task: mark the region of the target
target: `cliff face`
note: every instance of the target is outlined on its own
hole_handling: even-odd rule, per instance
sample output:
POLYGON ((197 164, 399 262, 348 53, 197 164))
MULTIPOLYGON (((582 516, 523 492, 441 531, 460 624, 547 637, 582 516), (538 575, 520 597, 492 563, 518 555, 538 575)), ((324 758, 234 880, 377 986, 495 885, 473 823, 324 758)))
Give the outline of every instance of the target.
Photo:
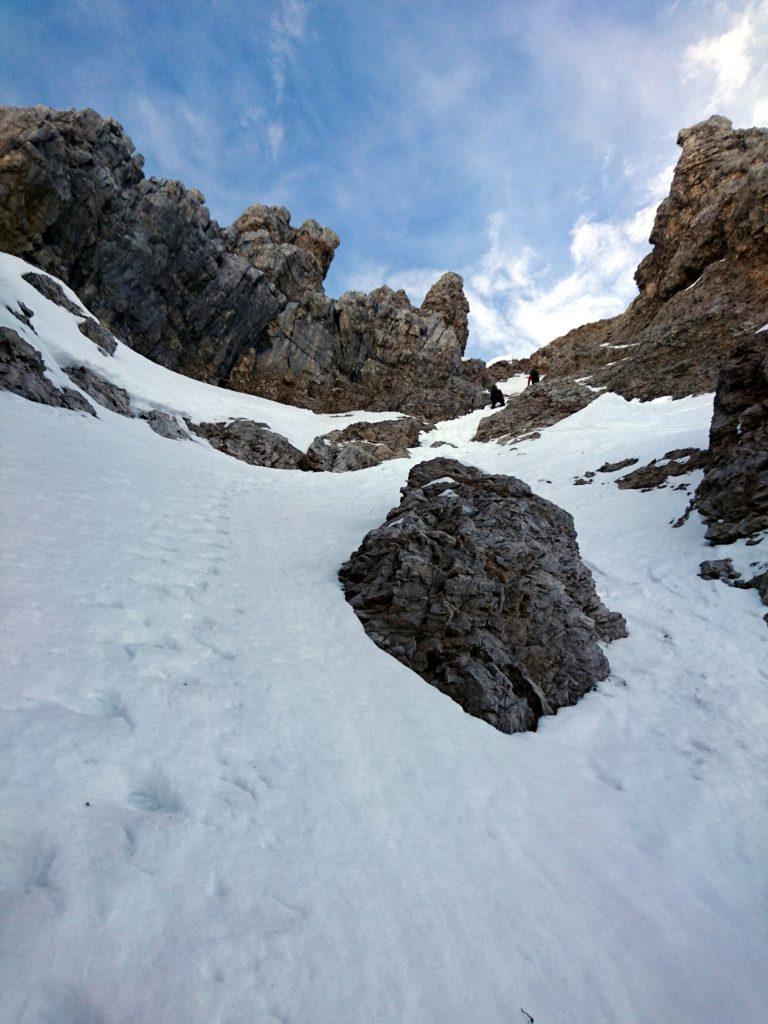
POLYGON ((726 118, 715 116, 678 134, 682 150, 669 195, 659 206, 650 240, 655 249, 640 263, 635 276, 640 293, 623 315, 577 328, 536 352, 529 361, 553 377, 589 377, 588 384, 606 387, 629 398, 649 399, 665 395, 679 396, 714 390, 720 369, 731 346, 743 334, 753 332, 768 320, 768 129, 735 130, 726 118))
POLYGON ((156 362, 198 379, 325 411, 393 408, 437 418, 459 414, 483 404, 483 389, 461 365, 467 336, 467 305, 459 275, 444 275, 418 310, 403 293, 381 288, 367 296, 351 292, 337 300, 326 297, 322 284, 339 241, 333 232, 310 220, 295 228, 286 209, 252 205, 226 230, 211 219, 201 194, 177 182, 143 177, 143 160, 119 124, 90 110, 61 112, 42 107, 0 109, 0 247, 64 279, 115 333, 156 362))

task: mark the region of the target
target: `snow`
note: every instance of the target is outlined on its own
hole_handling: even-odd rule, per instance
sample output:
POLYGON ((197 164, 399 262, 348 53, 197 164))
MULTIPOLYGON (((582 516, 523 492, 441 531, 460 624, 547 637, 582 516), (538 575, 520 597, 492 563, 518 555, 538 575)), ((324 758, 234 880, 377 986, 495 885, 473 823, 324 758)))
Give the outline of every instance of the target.
MULTIPOLYGON (((22 1024, 286 1024, 517 1024, 529 1014, 540 1024, 758 1024, 768 997, 764 867, 766 847, 765 628, 757 595, 697 578, 701 559, 745 554, 766 561, 766 546, 709 548, 696 513, 679 529, 670 528, 689 498, 682 490, 619 491, 612 477, 575 488, 574 476, 631 455, 644 463, 673 449, 706 444, 712 396, 638 403, 609 394, 517 448, 470 441, 486 409, 441 425, 426 439, 456 443, 355 473, 313 474, 250 467, 201 444, 162 439, 141 423, 100 410, 98 419, 0 394, 3 475, 2 630, 3 946, 0 1019, 22 1024), (538 733, 506 736, 470 716, 374 645, 343 598, 336 576, 339 565, 393 506, 413 462, 438 455, 518 476, 574 515, 581 549, 607 605, 626 614, 630 636, 607 648, 614 675, 596 692, 542 723, 538 733)), ((135 399, 204 418, 244 415, 266 420, 296 443, 339 421, 188 381, 120 347, 114 364, 72 329, 74 319, 19 282, 6 259, 2 303, 20 298, 34 309, 39 338, 1 316, 45 353, 50 369, 74 356, 128 388, 135 399)))

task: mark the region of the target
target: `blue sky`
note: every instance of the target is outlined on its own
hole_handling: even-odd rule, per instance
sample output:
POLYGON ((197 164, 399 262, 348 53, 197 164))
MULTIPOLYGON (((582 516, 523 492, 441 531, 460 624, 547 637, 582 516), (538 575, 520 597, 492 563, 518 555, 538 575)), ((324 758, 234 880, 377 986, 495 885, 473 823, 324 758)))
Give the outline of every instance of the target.
POLYGON ((376 0, 228 0, 147 2, 143 0, 4 0, 0 7, 0 99, 5 103, 94 108, 121 121, 146 159, 145 173, 177 178, 203 191, 214 216, 225 225, 252 201, 279 204, 291 209, 294 224, 310 216, 336 230, 342 241, 326 284, 330 295, 385 283, 406 288, 414 301, 447 268, 463 273, 472 309, 470 353, 486 357, 526 353, 573 326, 621 311, 635 292, 631 273, 645 250, 655 206, 665 193, 677 153, 676 130, 718 111, 741 127, 768 123, 768 1, 702 0, 604 2, 549 0, 534 3, 376 0))

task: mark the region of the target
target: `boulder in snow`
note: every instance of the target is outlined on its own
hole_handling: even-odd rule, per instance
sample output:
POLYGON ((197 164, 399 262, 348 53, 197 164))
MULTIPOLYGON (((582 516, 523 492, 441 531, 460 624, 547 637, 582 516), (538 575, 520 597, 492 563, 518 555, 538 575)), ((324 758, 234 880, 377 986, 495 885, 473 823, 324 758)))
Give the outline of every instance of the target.
POLYGON ((460 704, 465 710, 507 733, 535 728, 540 717, 575 702, 609 674, 609 665, 599 643, 627 635, 622 615, 608 610, 598 597, 590 571, 581 560, 571 515, 533 492, 525 483, 512 477, 487 474, 448 458, 437 458, 413 467, 399 504, 381 526, 370 532, 339 572, 344 592, 372 641, 460 704))

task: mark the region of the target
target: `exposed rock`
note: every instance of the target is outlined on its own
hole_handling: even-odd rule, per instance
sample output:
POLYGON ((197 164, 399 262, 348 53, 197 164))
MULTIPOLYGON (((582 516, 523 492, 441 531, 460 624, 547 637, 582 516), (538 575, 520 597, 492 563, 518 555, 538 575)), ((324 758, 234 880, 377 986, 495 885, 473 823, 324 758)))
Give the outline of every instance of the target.
POLYGON ((60 283, 47 275, 34 272, 27 272, 22 275, 23 279, 31 285, 46 298, 74 315, 85 317, 86 313, 76 304, 67 297, 60 283))
POLYGON ((35 312, 25 305, 21 300, 17 300, 17 308, 15 309, 8 305, 5 308, 20 322, 26 327, 32 330, 33 333, 37 333, 35 328, 31 322, 35 312))
POLYGON ((130 401, 127 391, 105 380, 85 366, 66 368, 64 371, 75 384, 87 393, 98 403, 111 411, 123 416, 132 417, 130 401))
POLYGON ((199 379, 326 412, 391 409, 436 419, 464 413, 483 404, 481 365, 463 365, 467 305, 458 275, 445 275, 430 292, 422 309, 414 309, 404 293, 381 287, 367 296, 353 292, 332 301, 321 288, 339 238, 311 220, 294 229, 287 209, 252 205, 224 231, 211 218, 200 193, 177 182, 143 177, 143 162, 119 124, 90 111, 0 107, 0 247, 60 277, 79 293, 107 329, 156 362, 199 379))
POLYGON ((739 579, 741 574, 734 569, 732 559, 726 558, 724 559, 708 560, 702 561, 699 567, 699 575, 702 579, 709 580, 717 580, 730 581, 739 579))
POLYGON ((637 458, 629 458, 613 463, 605 463, 598 468, 597 472, 604 473, 613 473, 621 470, 635 464, 639 461, 637 458))
POLYGON ((178 423, 175 418, 168 414, 157 410, 151 410, 140 413, 140 418, 146 421, 151 429, 160 436, 168 439, 181 440, 188 440, 189 436, 178 423))
POLYGON ((589 378, 589 384, 603 386, 630 398, 652 399, 666 394, 676 397, 714 390, 719 371, 734 340, 768 322, 768 129, 734 130, 729 120, 716 116, 680 132, 678 143, 682 148, 669 196, 660 204, 650 238, 654 250, 640 263, 635 276, 640 294, 621 316, 581 326, 539 350, 530 359, 550 377, 589 378))
POLYGON ((474 439, 481 442, 496 439, 500 442, 519 439, 532 431, 549 426, 581 410, 596 398, 597 394, 584 386, 568 380, 547 380, 527 388, 522 392, 509 398, 505 407, 499 411, 481 420, 474 439))
POLYGON ((314 220, 307 221, 298 228, 291 227, 289 211, 281 207, 269 207, 256 204, 247 208, 225 235, 231 251, 244 256, 251 265, 263 271, 280 292, 291 301, 299 300, 309 292, 322 291, 322 285, 339 242, 338 236, 328 228, 323 228, 314 220))
POLYGON ((78 392, 68 388, 58 388, 45 374, 45 365, 40 354, 15 331, 9 328, 0 326, 0 389, 6 390, 38 403, 78 411, 83 411, 95 416, 96 412, 84 397, 78 392))
POLYGON ((591 574, 581 560, 571 516, 515 478, 486 474, 451 459, 437 458, 412 468, 399 506, 390 512, 384 525, 370 532, 339 573, 345 594, 372 640, 472 713, 507 733, 536 727, 539 717, 571 704, 609 674, 609 665, 598 643, 626 635, 622 616, 608 611, 597 596, 591 574))
POLYGON ((620 489, 636 489, 647 491, 665 486, 669 478, 688 475, 706 464, 707 453, 699 449, 689 448, 667 452, 661 459, 655 459, 645 466, 639 468, 615 481, 620 489))
POLYGON ((719 377, 710 432, 710 454, 706 464, 704 478, 696 493, 696 505, 708 525, 706 538, 714 544, 724 544, 768 530, 768 330, 743 337, 733 348, 719 377))
POLYGON ((421 306, 422 312, 435 313, 447 326, 452 328, 461 347, 461 353, 464 353, 468 338, 468 321, 469 305, 463 290, 463 278, 454 272, 447 272, 428 291, 421 306))
POLYGON ((417 446, 420 432, 426 425, 410 416, 397 419, 375 422, 353 423, 344 428, 315 438, 305 456, 302 468, 314 471, 342 472, 364 469, 395 458, 409 458, 408 448, 417 446))
POLYGON ((87 318, 78 324, 78 329, 85 337, 94 342, 103 354, 108 355, 113 355, 117 347, 117 342, 113 335, 102 327, 98 322, 91 318, 87 318))
POLYGON ((430 444, 430 448, 449 447, 456 449, 458 446, 450 442, 444 441, 437 441, 430 444))
POLYGON ((212 446, 228 455, 253 465, 284 469, 300 469, 305 455, 292 445, 285 437, 270 430, 267 424, 240 418, 227 423, 223 422, 194 424, 188 421, 189 428, 196 434, 207 439, 212 446))

